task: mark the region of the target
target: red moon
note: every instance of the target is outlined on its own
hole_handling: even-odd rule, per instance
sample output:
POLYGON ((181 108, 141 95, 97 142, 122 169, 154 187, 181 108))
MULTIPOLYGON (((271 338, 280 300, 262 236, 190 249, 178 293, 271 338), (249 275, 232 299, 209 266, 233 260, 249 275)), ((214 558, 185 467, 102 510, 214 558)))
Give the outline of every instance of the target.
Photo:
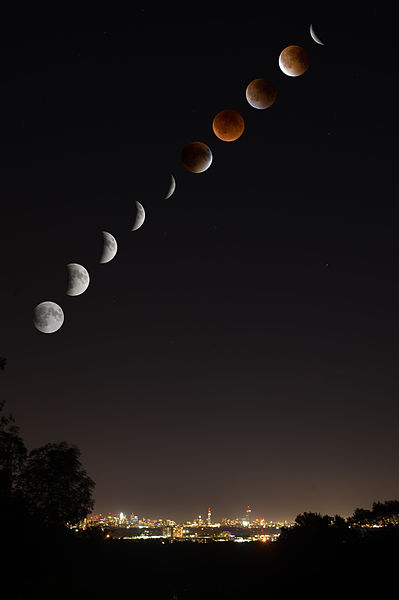
POLYGON ((191 142, 184 147, 181 157, 184 167, 188 170, 194 173, 199 173, 204 171, 210 167, 213 158, 211 150, 204 142, 191 142))
POLYGON ((240 137, 244 130, 244 118, 235 110, 226 109, 221 111, 214 117, 212 125, 215 135, 220 139, 224 141, 234 141, 240 137))
POLYGON ((292 45, 285 48, 281 53, 279 57, 279 64, 280 68, 286 75, 295 77, 303 74, 308 68, 310 64, 309 55, 303 47, 295 45, 292 45))
POLYGON ((273 83, 263 78, 258 78, 249 83, 246 89, 246 99, 251 106, 258 109, 264 109, 270 107, 274 103, 277 94, 276 89, 273 83))

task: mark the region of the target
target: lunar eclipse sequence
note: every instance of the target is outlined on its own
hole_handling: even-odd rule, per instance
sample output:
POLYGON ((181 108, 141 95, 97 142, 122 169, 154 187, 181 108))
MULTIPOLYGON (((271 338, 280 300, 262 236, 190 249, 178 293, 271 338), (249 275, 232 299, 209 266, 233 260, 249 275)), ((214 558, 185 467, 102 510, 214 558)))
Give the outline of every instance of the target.
MULTIPOLYGON (((236 141, 241 137, 245 129, 244 119, 240 113, 233 109, 228 108, 217 113, 212 122, 212 130, 217 138, 226 142, 236 141)), ((36 306, 33 311, 33 323, 37 330, 43 333, 53 333, 59 330, 64 322, 64 312, 58 304, 52 301, 43 301, 36 306)), ((212 152, 208 145, 200 141, 192 141, 185 146, 181 155, 182 164, 190 173, 201 173, 205 171, 211 166, 213 159, 212 152)), ((278 93, 273 83, 264 78, 256 78, 247 85, 245 95, 248 103, 253 109, 262 110, 272 107, 276 99, 278 93)), ((296 45, 290 45, 283 49, 279 56, 278 63, 281 70, 286 76, 295 77, 302 75, 308 70, 310 63, 309 55, 303 47, 296 45)), ((70 296, 79 296, 86 291, 90 283, 89 273, 83 265, 76 263, 70 263, 66 265, 67 271, 67 285, 66 294, 70 296)), ((109 232, 103 230, 103 247, 99 263, 104 264, 113 260, 117 253, 118 247, 115 237, 109 232)), ((136 214, 131 231, 136 231, 145 223, 145 210, 141 203, 136 200, 136 214)), ((176 188, 175 178, 171 174, 169 190, 166 195, 165 200, 171 197, 176 188)), ((313 41, 320 45, 325 45, 316 34, 312 25, 310 25, 310 35, 313 41)))

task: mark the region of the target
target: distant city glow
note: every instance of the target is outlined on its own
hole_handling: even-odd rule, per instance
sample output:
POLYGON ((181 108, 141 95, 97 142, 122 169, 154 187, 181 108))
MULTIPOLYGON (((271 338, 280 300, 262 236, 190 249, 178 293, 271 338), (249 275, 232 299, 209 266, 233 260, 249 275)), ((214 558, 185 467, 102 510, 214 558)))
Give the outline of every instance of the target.
POLYGON ((223 518, 218 521, 212 519, 212 509, 208 507, 206 521, 199 515, 191 521, 180 522, 166 518, 157 518, 153 519, 135 514, 114 513, 90 515, 76 526, 76 530, 97 527, 103 531, 107 539, 111 538, 144 540, 149 539, 163 539, 170 542, 186 540, 205 543, 209 541, 228 542, 240 543, 253 541, 264 542, 276 541, 280 534, 281 527, 291 527, 295 523, 287 521, 281 522, 268 521, 264 518, 251 518, 251 510, 249 506, 245 510, 245 517, 223 518))

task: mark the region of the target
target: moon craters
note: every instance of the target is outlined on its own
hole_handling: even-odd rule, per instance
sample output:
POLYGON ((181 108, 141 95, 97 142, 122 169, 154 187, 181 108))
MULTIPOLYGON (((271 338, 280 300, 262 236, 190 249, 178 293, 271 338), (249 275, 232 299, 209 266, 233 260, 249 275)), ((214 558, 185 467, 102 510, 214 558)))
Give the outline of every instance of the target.
POLYGON ((99 261, 101 263, 107 263, 113 259, 117 252, 117 243, 115 237, 111 234, 109 232, 103 231, 103 249, 101 257, 99 261))
POLYGON ((70 263, 67 265, 68 275, 68 285, 66 293, 71 296, 76 296, 82 294, 87 288, 89 284, 90 279, 89 274, 85 267, 79 264, 75 263, 70 263))
POLYGON ((54 302, 50 301, 45 301, 38 304, 33 311, 33 321, 36 328, 43 333, 52 333, 58 331, 63 324, 64 320, 64 314, 62 308, 54 302))

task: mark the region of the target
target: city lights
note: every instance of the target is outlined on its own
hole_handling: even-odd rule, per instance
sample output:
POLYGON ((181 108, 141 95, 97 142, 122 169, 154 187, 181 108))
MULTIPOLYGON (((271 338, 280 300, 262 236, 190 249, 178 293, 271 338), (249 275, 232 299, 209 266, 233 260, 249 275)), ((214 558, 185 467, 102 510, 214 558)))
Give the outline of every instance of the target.
POLYGON ((165 541, 189 541, 205 543, 211 541, 240 543, 244 542, 257 541, 265 543, 275 541, 280 535, 281 527, 291 527, 293 523, 286 521, 282 522, 268 521, 264 518, 251 518, 251 510, 248 505, 243 517, 227 518, 221 518, 218 522, 212 516, 212 509, 208 507, 206 520, 200 515, 194 517, 192 521, 177 521, 166 518, 151 518, 139 516, 132 512, 128 514, 120 513, 97 514, 91 515, 78 524, 77 529, 100 528, 105 534, 107 539, 112 538, 131 540, 150 540, 161 539, 165 541))

